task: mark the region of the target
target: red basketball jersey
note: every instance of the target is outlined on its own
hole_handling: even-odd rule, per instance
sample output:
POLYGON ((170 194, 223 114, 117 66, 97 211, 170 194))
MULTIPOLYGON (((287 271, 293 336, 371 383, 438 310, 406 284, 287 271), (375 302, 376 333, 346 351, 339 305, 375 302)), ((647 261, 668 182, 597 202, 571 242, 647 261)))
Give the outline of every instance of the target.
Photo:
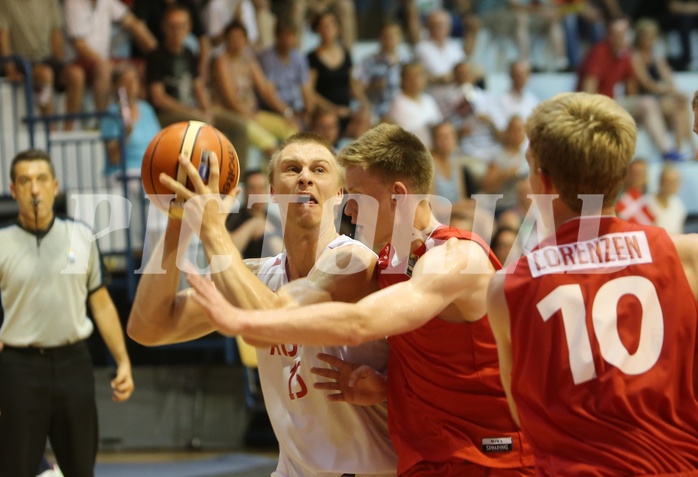
MULTIPOLYGON (((514 468, 534 465, 532 453, 511 417, 504 391, 501 384, 495 340, 486 316, 474 323, 454 323, 435 318, 416 330, 388 338, 390 348, 388 390, 388 416, 391 439, 398 455, 398 476, 420 461, 441 462, 459 458, 484 466, 496 468, 514 468)), ((478 237, 454 228, 442 226, 435 230, 425 244, 404 260, 397 258, 394 250, 389 243, 379 255, 380 279, 381 288, 407 280, 415 261, 430 249, 453 237, 478 242, 488 253, 491 261, 498 270, 501 265, 485 243, 478 237)))
POLYGON ((507 270, 504 288, 510 315, 513 358, 512 391, 523 430, 533 446, 538 474, 553 476, 698 475, 698 407, 692 385, 698 308, 675 247, 666 233, 660 228, 630 224, 614 217, 595 217, 568 221, 559 228, 556 234, 507 270))

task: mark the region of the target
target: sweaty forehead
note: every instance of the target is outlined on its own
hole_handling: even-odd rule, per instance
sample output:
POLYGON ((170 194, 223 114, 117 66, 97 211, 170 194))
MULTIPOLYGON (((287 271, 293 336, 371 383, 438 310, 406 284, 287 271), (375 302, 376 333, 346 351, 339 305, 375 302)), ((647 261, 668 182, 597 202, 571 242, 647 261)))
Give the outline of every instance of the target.
POLYGON ((300 161, 317 161, 322 160, 337 164, 334 155, 325 147, 319 144, 311 143, 295 143, 289 145, 284 148, 279 157, 280 162, 289 160, 300 161))

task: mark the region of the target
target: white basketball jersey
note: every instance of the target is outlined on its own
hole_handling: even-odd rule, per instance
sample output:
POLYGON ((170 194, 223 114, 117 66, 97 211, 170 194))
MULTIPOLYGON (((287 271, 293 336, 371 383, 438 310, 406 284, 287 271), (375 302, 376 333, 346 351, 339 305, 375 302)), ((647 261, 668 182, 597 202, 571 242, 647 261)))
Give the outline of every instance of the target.
MULTIPOLYGON (((357 364, 366 364, 381 372, 387 371, 388 345, 384 339, 354 347, 304 346, 286 343, 257 349, 260 379, 267 411, 280 447, 279 465, 271 477, 338 477, 343 474, 390 474, 396 471, 397 459, 389 438, 387 426, 387 409, 385 403, 375 406, 361 406, 328 401, 326 391, 313 389, 313 385, 319 378, 309 372, 312 367, 328 367, 316 358, 318 352, 328 353, 357 364)), ((258 278, 273 290, 277 290, 289 281, 286 272, 286 254, 283 252, 263 263, 258 272, 258 278)), ((327 250, 353 244, 364 245, 345 236, 339 236, 328 245, 327 250)))

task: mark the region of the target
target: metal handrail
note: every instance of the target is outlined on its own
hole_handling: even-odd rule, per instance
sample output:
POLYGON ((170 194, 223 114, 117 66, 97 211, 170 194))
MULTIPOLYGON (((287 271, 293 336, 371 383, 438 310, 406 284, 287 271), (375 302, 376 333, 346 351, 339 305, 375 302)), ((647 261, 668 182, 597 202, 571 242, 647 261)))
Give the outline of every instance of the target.
MULTIPOLYGON (((12 61, 21 64, 25 73, 23 83, 25 93, 24 97, 26 112, 21 121, 26 124, 29 138, 29 146, 32 148, 36 147, 36 133, 35 129, 37 124, 44 124, 46 150, 50 156, 52 143, 50 123, 72 120, 79 120, 88 121, 109 118, 117 122, 119 133, 114 137, 102 137, 104 140, 118 140, 121 157, 120 163, 122 178, 122 192, 124 197, 128 197, 128 181, 126 173, 125 152, 126 140, 125 127, 121 115, 117 113, 104 111, 97 112, 42 115, 34 114, 35 96, 31 62, 27 58, 15 55, 0 56, 0 65, 12 61)), ((135 260, 133 252, 133 244, 130 231, 126 230, 125 238, 126 242, 125 258, 126 262, 126 282, 128 297, 132 300, 135 295, 136 282, 135 269, 135 260)), ((17 104, 17 96, 16 92, 13 96, 14 111, 18 111, 17 104)), ((18 85, 14 83, 15 93, 18 85)))
MULTIPOLYGON (((25 73, 23 83, 25 90, 25 98, 26 116, 23 121, 27 123, 28 128, 30 147, 35 148, 34 133, 34 127, 35 117, 33 112, 34 98, 33 99, 34 89, 32 69, 32 64, 27 58, 17 55, 10 55, 8 56, 0 56, 0 65, 13 61, 13 62, 20 63, 25 73)), ((17 87, 15 83, 14 87, 17 87)))

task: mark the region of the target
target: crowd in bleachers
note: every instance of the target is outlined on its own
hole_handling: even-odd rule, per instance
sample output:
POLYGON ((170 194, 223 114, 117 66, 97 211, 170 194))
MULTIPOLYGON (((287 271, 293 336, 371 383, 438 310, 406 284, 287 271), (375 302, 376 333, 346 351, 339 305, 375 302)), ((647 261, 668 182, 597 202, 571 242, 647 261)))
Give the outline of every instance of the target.
MULTIPOLYGON (((577 89, 612 96, 632 114, 649 136, 660 160, 672 161, 693 159, 696 153, 689 96, 675 87, 672 71, 692 68, 691 30, 698 25, 698 1, 694 0, 386 0, 380 2, 341 0, 4 0, 0 4, 0 56, 19 55, 31 61, 35 104, 40 114, 51 114, 56 108, 55 90, 62 93, 60 110, 73 114, 83 109, 86 95, 97 112, 106 109, 121 114, 126 130, 126 152, 114 140, 108 143, 106 174, 117 174, 120 160, 137 176, 143 151, 160 128, 178 121, 194 119, 213 123, 235 144, 244 170, 262 166, 283 140, 299 130, 313 130, 330 138, 339 148, 381 121, 393 122, 416 134, 433 152, 436 171, 433 191, 453 204, 453 219, 472 217, 471 195, 478 192, 503 195, 496 208, 504 221, 522 206, 520 186, 526 176, 524 122, 539 100, 526 88, 531 71, 577 72, 577 89), (486 83, 488 66, 477 60, 485 42, 489 54, 506 48, 501 63, 509 72, 510 86, 504 94, 491 94, 486 83), (357 40, 371 40, 366 56, 355 58, 357 40), (665 40, 670 31, 680 39, 669 55, 665 40), (125 45, 114 45, 123 33, 131 40, 125 45)), ((18 63, 5 62, 4 75, 12 82, 27 74, 18 63)), ((116 124, 105 121, 100 126, 106 137, 112 137, 116 124)), ((70 119, 57 126, 68 130, 83 126, 70 119)), ((523 218, 525 208, 513 215, 523 218)))

